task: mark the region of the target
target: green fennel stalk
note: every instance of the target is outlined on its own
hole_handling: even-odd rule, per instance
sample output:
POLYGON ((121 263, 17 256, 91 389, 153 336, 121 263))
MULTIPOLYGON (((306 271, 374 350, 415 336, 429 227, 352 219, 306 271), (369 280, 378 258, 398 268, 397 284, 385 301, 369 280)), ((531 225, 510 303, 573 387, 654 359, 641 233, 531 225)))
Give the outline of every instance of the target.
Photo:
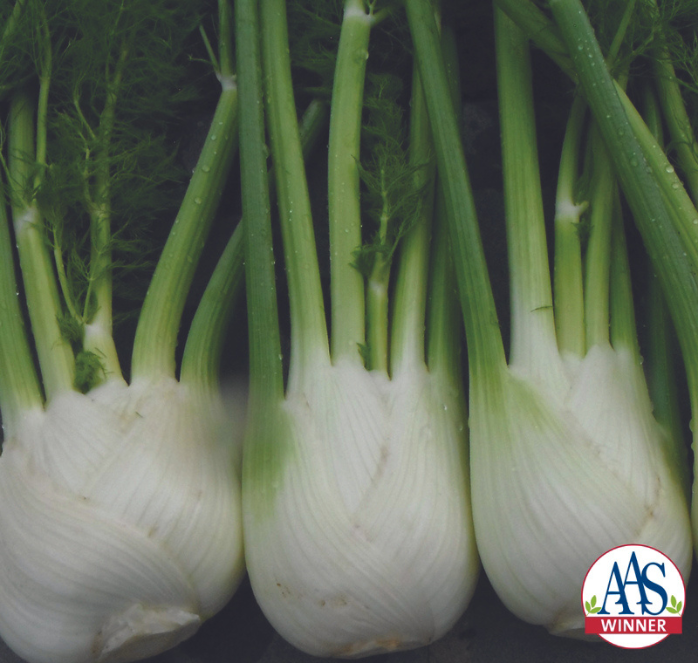
POLYGON ((586 105, 581 95, 574 98, 568 121, 560 161, 556 198, 554 268, 554 301, 557 343, 561 353, 570 352, 582 357, 586 348, 586 341, 584 333, 584 304, 582 268, 580 242, 580 218, 588 206, 587 201, 579 202, 577 198, 575 188, 578 176, 579 153, 586 110, 586 105))
POLYGON ((187 89, 177 60, 195 23, 187 8, 125 2, 92 4, 73 0, 58 11, 33 0, 20 1, 16 32, 2 44, 7 55, 20 51, 22 32, 40 26, 36 62, 28 61, 11 94, 3 172, 31 328, 24 330, 15 281, 12 238, 5 213, 0 214, 0 404, 5 428, 0 478, 0 637, 28 663, 143 659, 177 645, 226 604, 244 575, 239 484, 233 402, 224 403, 217 361, 242 271, 241 232, 234 235, 213 275, 188 334, 179 380, 175 374, 175 348, 182 311, 192 277, 233 160, 237 135, 237 98, 231 56, 232 27, 229 3, 220 1, 218 75, 223 88, 208 136, 146 298, 136 335, 130 383, 123 378, 113 338, 112 303, 120 260, 130 258, 136 271, 144 260, 141 243, 126 231, 172 208, 171 155, 166 143, 175 82, 187 89), (29 348, 29 337, 36 348, 40 381, 29 348), (36 95, 25 84, 33 79, 36 95))
MULTIPOLYGON (((595 150, 589 207, 596 220, 584 266, 579 254, 556 279, 571 279, 556 295, 555 306, 560 307, 565 337, 557 339, 542 211, 527 36, 502 11, 496 11, 495 22, 507 233, 511 275, 512 339, 509 364, 505 360, 462 150, 458 148, 457 122, 448 102, 446 71, 439 52, 432 4, 424 0, 405 0, 417 61, 422 76, 444 196, 468 345, 473 512, 478 546, 487 575, 503 602, 519 617, 562 635, 580 636, 584 630, 577 597, 586 571, 599 554, 616 545, 642 540, 649 545, 670 547, 684 570, 690 568, 691 550, 687 508, 653 415, 631 331, 634 323, 628 296, 626 264, 617 256, 612 276, 609 266, 611 250, 622 253, 620 238, 614 250, 611 229, 613 190, 603 172, 603 153, 595 150), (656 514, 661 510, 673 524, 668 528, 656 514), (651 518, 645 508, 648 500, 653 503, 651 518)), ((558 227, 568 236, 557 239, 565 257, 581 248, 573 226, 585 203, 576 199, 574 133, 581 130, 581 108, 575 108, 563 160, 558 227)))
MULTIPOLYGON (((679 347, 667 304, 658 277, 653 273, 649 279, 646 313, 645 318, 648 331, 647 360, 648 386, 653 404, 656 420, 667 430, 667 437, 673 445, 669 451, 675 458, 675 464, 678 469, 678 479, 683 487, 687 498, 690 499, 691 479, 691 470, 684 438, 680 408, 679 380, 679 347)), ((643 115, 648 127, 660 145, 663 145, 663 133, 659 102, 650 85, 645 85, 643 92, 643 115)))
POLYGON ((252 364, 249 421, 243 460, 243 502, 248 570, 253 590, 265 614, 281 635, 302 650, 317 655, 356 656, 415 647, 431 641, 450 628, 471 597, 478 568, 470 521, 464 440, 464 411, 454 348, 453 318, 448 316, 447 275, 433 266, 434 304, 429 313, 429 366, 424 362, 430 219, 432 202, 429 133, 417 75, 412 92, 409 157, 370 119, 372 138, 360 134, 363 105, 371 119, 380 109, 371 99, 376 90, 388 97, 388 80, 369 77, 364 88, 369 33, 385 15, 376 3, 345 2, 331 103, 328 171, 331 278, 332 344, 328 338, 307 187, 300 151, 288 48, 285 3, 281 0, 263 0, 260 4, 237 2, 238 40, 243 116, 242 153, 244 206, 247 231, 246 263, 252 364), (259 173, 265 158, 263 100, 269 134, 291 307, 291 352, 288 380, 284 386, 279 349, 268 191, 259 173), (405 228, 392 310, 386 303, 397 232, 390 228, 405 219, 397 204, 406 190, 415 204, 405 228), (375 240, 367 244, 360 225, 370 217, 378 220, 375 240), (359 196, 361 178, 374 205, 359 196), (364 158, 373 149, 377 159, 364 158))
MULTIPOLYGON (((681 215, 683 201, 687 197, 681 183, 671 183, 671 194, 663 184, 674 175, 673 168, 667 164, 662 170, 650 156, 653 150, 643 149, 636 137, 636 128, 640 122, 628 122, 635 116, 630 110, 627 116, 616 90, 603 63, 601 54, 580 3, 555 1, 551 7, 572 55, 584 91, 602 132, 620 180, 667 300, 681 345, 685 362, 692 413, 698 411, 698 320, 698 281, 696 277, 695 229, 693 221, 698 218, 694 211, 681 215), (577 55, 575 45, 578 41, 582 48, 581 56, 577 55)), ((693 510, 695 520, 696 509, 694 503, 693 510)))
POLYGON ((654 265, 667 292, 677 293, 671 304, 672 316, 680 318, 677 327, 685 354, 695 356, 696 322, 693 318, 698 310, 693 303, 696 296, 696 286, 690 265, 698 264, 696 245, 698 225, 693 223, 698 216, 673 168, 637 111, 619 86, 613 84, 580 2, 555 2, 550 6, 559 24, 564 19, 564 35, 567 43, 561 39, 562 27, 554 24, 530 3, 525 0, 515 7, 507 0, 497 0, 498 6, 516 18, 529 35, 552 56, 562 53, 578 68, 574 71, 571 64, 565 65, 565 71, 581 78, 583 89, 602 132, 627 198, 632 207, 654 265), (536 40, 541 33, 548 37, 548 43, 536 40), (666 208, 662 195, 671 208, 666 208), (676 234, 681 232, 682 240, 676 234))

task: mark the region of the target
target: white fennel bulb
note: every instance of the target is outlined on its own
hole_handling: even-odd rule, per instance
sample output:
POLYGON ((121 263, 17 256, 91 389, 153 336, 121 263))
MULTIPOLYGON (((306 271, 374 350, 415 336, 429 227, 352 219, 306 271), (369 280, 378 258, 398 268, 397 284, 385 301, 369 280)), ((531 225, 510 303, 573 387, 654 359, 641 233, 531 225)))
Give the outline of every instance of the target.
POLYGON ((279 408, 279 439, 274 441, 283 452, 283 464, 272 473, 245 474, 245 523, 248 570, 257 601, 280 634, 297 647, 313 655, 352 657, 427 645, 448 631, 464 610, 473 594, 479 567, 471 520, 462 398, 447 382, 428 372, 423 364, 410 366, 390 379, 384 374, 342 360, 334 366, 327 364, 312 371, 313 379, 290 391, 279 408), (272 483, 260 498, 260 482, 272 483))
MULTIPOLYGON (((238 450, 242 408, 226 400, 218 377, 224 335, 242 277, 241 232, 233 235, 217 264, 188 329, 181 362, 175 361, 185 300, 236 152, 238 105, 231 60, 231 20, 228 0, 219 0, 219 58, 214 58, 222 86, 210 131, 141 305, 130 362, 130 383, 124 379, 113 333, 113 259, 131 267, 132 254, 111 255, 115 243, 111 228, 123 224, 123 193, 147 207, 145 195, 160 201, 158 178, 141 190, 144 168, 157 172, 171 154, 143 161, 126 137, 147 113, 158 119, 152 103, 164 89, 178 89, 179 74, 168 68, 180 57, 192 24, 184 13, 166 12, 156 3, 125 5, 105 3, 101 15, 87 25, 78 7, 68 2, 57 16, 51 6, 42 7, 42 37, 30 32, 45 48, 36 83, 42 90, 37 100, 21 90, 12 92, 7 127, 7 179, 2 185, 12 209, 11 220, 0 200, 0 401, 4 430, 0 473, 0 638, 29 663, 125 662, 151 657, 181 642, 228 602, 244 574, 238 450), (71 154, 80 154, 73 188, 57 185, 44 197, 45 172, 59 172, 71 154), (163 76, 141 95, 122 95, 138 80, 150 80, 150 64, 163 76), (25 325, 15 282, 15 242, 30 325, 25 325), (75 52, 95 57, 91 73, 78 74, 70 68, 75 52), (73 99, 59 142, 52 129, 67 97, 73 99)), ((144 217, 128 214, 131 224, 147 234, 144 217)), ((28 3, 17 3, 17 19, 28 3)))
MULTIPOLYGON (((363 90, 371 27, 390 12, 374 12, 374 3, 346 0, 336 61, 329 127, 328 214, 330 230, 331 332, 328 336, 309 197, 296 121, 284 0, 242 1, 235 3, 241 102, 241 171, 247 247, 245 265, 250 328, 250 409, 243 456, 243 511, 246 561, 252 588, 265 615, 280 634, 299 649, 316 656, 357 657, 428 645, 451 629, 472 598, 479 570, 470 506, 465 405, 460 376, 459 332, 453 306, 450 264, 445 258, 430 261, 431 219, 434 205, 430 135, 418 77, 414 78, 408 141, 396 95, 401 86, 369 83, 365 106, 363 90), (288 279, 291 327, 290 364, 286 381, 281 361, 266 163, 259 53, 262 44, 270 142, 288 279), (361 205, 359 169, 362 112, 375 106, 385 114, 380 136, 372 136, 372 159, 366 159, 365 179, 381 205, 361 205), (381 240, 362 251, 362 215, 378 221, 381 240), (391 283, 392 256, 400 237, 396 276, 391 283)), ((433 255, 446 257, 447 237, 436 223, 433 255)))
POLYGON ((32 663, 67 663, 138 660, 159 653, 194 633, 202 621, 222 608, 237 587, 244 572, 239 489, 230 418, 217 393, 194 389, 169 378, 159 380, 109 381, 85 395, 70 391, 57 395, 45 408, 26 411, 3 445, 0 468, 0 633, 18 654, 32 663))
POLYGON ((553 633, 580 637, 584 630, 584 615, 580 605, 580 591, 587 570, 600 554, 620 544, 637 543, 658 548, 672 559, 687 580, 692 556, 689 515, 685 496, 668 456, 664 431, 654 419, 641 367, 631 351, 601 345, 592 347, 581 362, 570 369, 569 378, 548 384, 511 368, 503 376, 496 406, 475 394, 471 395, 471 418, 473 510, 478 546, 486 573, 504 604, 523 620, 546 626, 553 633))
POLYGON ((558 635, 584 636, 584 618, 580 595, 587 570, 608 549, 624 544, 645 544, 661 550, 673 560, 687 580, 691 564, 691 535, 687 501, 681 479, 681 446, 655 420, 641 364, 632 299, 632 289, 618 187, 609 156, 593 122, 587 124, 585 98, 580 94, 572 105, 560 163, 555 224, 555 288, 553 297, 536 139, 536 123, 527 36, 500 10, 495 10, 495 34, 511 310, 511 351, 506 358, 463 154, 457 145, 458 119, 448 106, 447 73, 440 59, 431 3, 427 0, 406 0, 408 18, 423 79, 440 171, 450 210, 451 235, 468 343, 470 410, 470 453, 473 515, 478 549, 487 575, 504 604, 523 620, 542 625, 558 635), (588 237, 580 231, 580 216, 588 208, 588 237), (589 140, 585 153, 582 138, 589 140))

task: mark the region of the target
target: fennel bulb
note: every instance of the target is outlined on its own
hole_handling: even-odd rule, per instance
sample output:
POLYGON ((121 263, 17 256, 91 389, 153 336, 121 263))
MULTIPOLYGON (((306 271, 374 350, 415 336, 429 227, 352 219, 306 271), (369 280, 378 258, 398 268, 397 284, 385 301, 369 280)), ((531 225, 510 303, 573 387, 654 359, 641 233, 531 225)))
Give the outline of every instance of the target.
POLYGON ((309 380, 288 392, 278 409, 278 443, 283 451, 283 466, 270 476, 266 467, 255 468, 260 473, 245 487, 246 543, 248 570, 257 601, 277 631, 293 645, 313 655, 353 657, 427 645, 447 632, 466 607, 473 592, 479 566, 472 531, 463 439, 465 422, 461 396, 440 376, 415 363, 390 378, 383 372, 373 372, 344 360, 317 366, 309 380), (260 505, 259 483, 273 480, 260 505))
MULTIPOLYGON (((593 27, 582 3, 577 0, 558 0, 550 3, 551 17, 546 16, 530 1, 497 0, 497 4, 572 78, 578 81, 603 136, 629 205, 660 284, 681 346, 693 417, 698 410, 698 336, 698 284, 695 278, 698 265, 698 228, 694 222, 698 215, 696 208, 693 147, 695 141, 680 90, 681 74, 675 75, 674 67, 680 69, 690 59, 684 56, 693 48, 679 36, 680 28, 665 20, 663 3, 649 3, 652 14, 653 38, 648 41, 653 77, 662 112, 658 126, 667 129, 671 139, 664 150, 661 138, 650 126, 653 122, 640 114, 618 80, 612 78, 618 73, 608 66, 593 27), (679 45, 680 57, 665 48, 672 42, 679 45), (674 153, 676 160, 670 160, 669 153, 674 153)), ((694 548, 698 543, 698 500, 694 491, 692 509, 694 548)), ((631 4, 626 7, 630 25, 640 13, 631 4)), ((693 444, 695 448, 697 435, 693 432, 693 444)))
POLYGON ((122 661, 139 660, 170 648, 195 632, 202 621, 222 608, 239 584, 243 571, 238 478, 229 437, 233 426, 219 395, 166 379, 134 381, 129 385, 113 379, 85 394, 70 391, 55 396, 46 407, 24 411, 16 428, 5 440, 0 465, 0 633, 14 651, 31 662, 122 661))
MULTIPOLYGON (((387 104, 391 121, 383 123, 376 151, 391 155, 364 179, 379 182, 379 241, 368 269, 362 272, 353 265, 367 208, 359 196, 359 147, 369 32, 378 20, 371 3, 354 0, 345 3, 331 102, 328 179, 331 270, 332 333, 328 337, 308 193, 302 159, 291 78, 284 0, 262 0, 258 25, 255 1, 241 0, 236 3, 237 47, 240 66, 242 191, 247 238, 246 263, 250 333, 250 409, 243 458, 243 511, 246 561, 252 589, 265 615, 282 636, 304 652, 321 656, 357 657, 426 645, 443 635, 456 621, 472 598, 479 570, 470 509, 464 405, 459 369, 458 330, 450 296, 452 289, 448 260, 429 260, 432 195, 429 135, 419 79, 414 80, 410 124, 410 155, 402 153, 406 136, 389 134, 402 129, 402 118, 386 84, 381 86, 383 110, 387 104), (267 116, 288 275, 291 321, 291 357, 286 384, 281 363, 266 165, 259 48, 263 53, 267 116), (414 222, 402 243, 393 307, 388 306, 392 250, 388 245, 394 212, 405 199, 414 222)), ((446 238, 437 225, 435 255, 444 255, 446 238)))
POLYGON ((671 558, 687 580, 691 567, 692 551, 689 516, 685 497, 668 456, 664 430, 655 422, 641 367, 632 351, 604 344, 591 347, 581 362, 559 366, 558 381, 543 381, 512 365, 502 377, 500 394, 472 394, 470 408, 473 511, 478 546, 488 578, 505 605, 524 621, 545 625, 554 635, 583 636, 584 616, 579 603, 580 589, 589 566, 606 550, 625 543, 642 543, 659 549, 671 558))
POLYGON ((453 147, 457 133, 456 119, 448 103, 446 72, 438 49, 431 3, 424 0, 407 0, 406 5, 425 90, 440 172, 445 179, 450 226, 468 343, 470 378, 470 426, 472 501, 476 538, 485 571, 501 599, 520 619, 545 626, 556 635, 583 636, 584 618, 580 597, 585 574, 596 558, 614 546, 636 543, 655 547, 669 555, 687 579, 691 564, 691 532, 677 446, 653 418, 637 342, 629 271, 615 178, 595 125, 589 130, 588 201, 577 201, 584 107, 570 115, 560 169, 555 230, 556 292, 553 304, 538 164, 528 44, 520 30, 499 10, 495 11, 498 76, 512 320, 510 357, 506 360, 462 151, 453 147), (583 260, 578 221, 588 202, 591 229, 583 260))
POLYGON ((177 64, 181 32, 191 29, 191 16, 156 3, 103 2, 95 8, 68 2, 55 16, 52 5, 29 0, 17 3, 6 36, 22 24, 39 41, 35 75, 40 89, 36 100, 22 89, 10 89, 5 190, 13 213, 8 220, 5 200, 0 201, 0 404, 5 432, 0 467, 0 636, 29 663, 124 662, 154 656, 189 636, 230 599, 244 573, 239 465, 234 436, 240 411, 224 401, 218 370, 222 340, 242 277, 241 232, 232 236, 196 309, 178 372, 174 355, 185 299, 237 148, 237 94, 230 56, 230 8, 225 0, 219 2, 219 78, 222 88, 209 134, 142 304, 134 341, 129 384, 124 378, 112 331, 112 272, 120 256, 110 228, 139 193, 158 201, 161 170, 145 178, 142 171, 159 158, 163 169, 172 158, 157 138, 139 141, 145 106, 151 118, 153 98, 180 76, 177 64), (31 352, 16 286, 13 239, 16 243, 37 367, 31 352), (90 59, 91 72, 70 68, 82 56, 90 59), (162 76, 142 87, 150 65, 162 76), (68 185, 60 177, 66 170, 75 181, 68 185))

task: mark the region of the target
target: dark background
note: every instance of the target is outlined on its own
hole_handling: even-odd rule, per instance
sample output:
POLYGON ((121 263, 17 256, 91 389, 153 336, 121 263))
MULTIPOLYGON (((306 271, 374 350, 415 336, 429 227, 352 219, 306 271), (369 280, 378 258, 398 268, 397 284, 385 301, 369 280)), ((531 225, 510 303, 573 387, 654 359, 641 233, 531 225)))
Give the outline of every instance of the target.
MULTIPOLYGON (((689 584, 684 617, 684 632, 646 650, 623 650, 605 643, 593 644, 550 636, 542 627, 528 625, 509 613, 498 599, 483 573, 471 605, 449 634, 429 647, 390 655, 394 663, 469 663, 513 661, 584 663, 614 661, 658 662, 668 660, 693 660, 698 649, 698 609, 696 581, 689 584)), ((484 242, 503 332, 508 336, 508 314, 506 252, 501 185, 491 8, 491 2, 470 2, 458 20, 458 41, 463 82, 462 117, 469 170, 476 195, 484 242)), ((197 635, 175 649, 153 659, 152 663, 309 663, 320 660, 299 652, 276 635, 256 604, 247 580, 225 610, 204 624, 197 635)), ((533 52, 542 180, 548 221, 552 222, 555 183, 561 141, 573 88, 542 54, 533 52)), ((183 325, 184 334, 209 274, 240 213, 235 171, 190 297, 183 325)), ((224 376, 244 376, 247 366, 246 324, 244 296, 237 309, 223 357, 224 376)), ((185 167, 196 160, 197 142, 205 135, 209 114, 188 117, 183 132, 182 159, 185 167)), ((631 251, 635 275, 644 274, 644 253, 635 233, 629 227, 631 251)), ((0 642, 0 663, 21 663, 19 659, 0 642)), ((126 321, 120 332, 120 342, 127 346, 132 330, 126 321)), ((641 314, 645 283, 637 282, 638 302, 641 314)), ((387 655, 370 657, 376 663, 382 663, 387 655)), ((320 145, 315 163, 322 163, 322 150, 320 145)), ((323 249, 323 239, 318 240, 319 251, 323 249)), ((285 293, 282 280, 278 292, 285 293)))

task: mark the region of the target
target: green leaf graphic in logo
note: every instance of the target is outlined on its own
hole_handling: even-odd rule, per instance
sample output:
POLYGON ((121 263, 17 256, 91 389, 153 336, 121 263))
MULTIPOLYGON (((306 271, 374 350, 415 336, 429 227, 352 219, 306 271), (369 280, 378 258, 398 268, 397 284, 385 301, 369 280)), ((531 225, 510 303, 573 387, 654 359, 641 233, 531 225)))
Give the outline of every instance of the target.
POLYGON ((671 607, 667 606, 666 611, 672 614, 676 614, 680 613, 683 605, 682 601, 677 602, 676 597, 672 595, 671 598, 671 607))
POLYGON ((593 595, 590 602, 585 600, 585 607, 588 615, 592 615, 600 612, 601 608, 600 606, 596 606, 596 597, 597 596, 593 595))

